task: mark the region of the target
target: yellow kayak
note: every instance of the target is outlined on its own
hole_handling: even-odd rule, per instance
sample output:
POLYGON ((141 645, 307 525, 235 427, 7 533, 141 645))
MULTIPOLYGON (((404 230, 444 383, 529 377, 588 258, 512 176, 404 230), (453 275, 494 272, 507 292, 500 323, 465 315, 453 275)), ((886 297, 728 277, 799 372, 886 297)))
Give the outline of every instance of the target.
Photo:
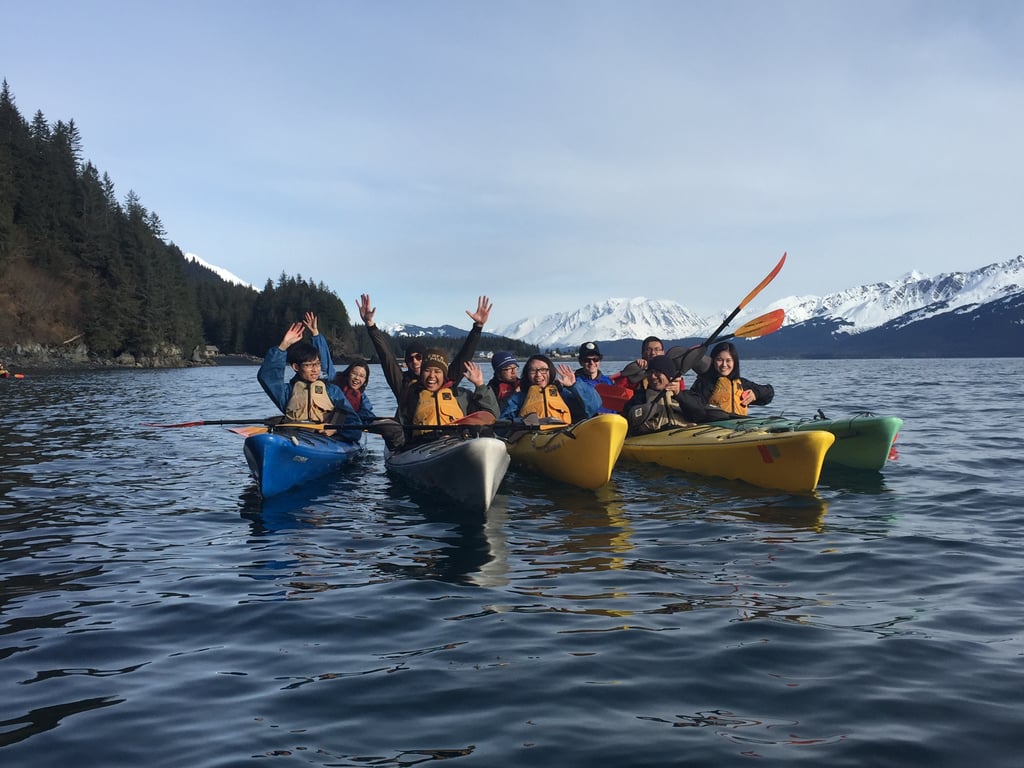
POLYGON ((529 468, 550 478, 587 489, 595 489, 607 483, 621 451, 627 430, 627 420, 616 414, 601 414, 566 427, 514 433, 506 440, 510 457, 514 466, 529 468))
POLYGON ((756 486, 796 493, 812 492, 817 485, 826 453, 835 440, 834 434, 819 430, 775 433, 755 430, 739 432, 715 426, 700 425, 690 427, 674 428, 626 439, 622 451, 623 460, 651 463, 704 476, 741 480, 756 486))

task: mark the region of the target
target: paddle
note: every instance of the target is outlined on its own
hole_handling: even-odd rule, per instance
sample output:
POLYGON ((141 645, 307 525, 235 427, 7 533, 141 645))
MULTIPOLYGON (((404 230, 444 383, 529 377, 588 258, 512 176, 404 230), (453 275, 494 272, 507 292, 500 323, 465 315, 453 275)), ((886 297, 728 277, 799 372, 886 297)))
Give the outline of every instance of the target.
POLYGON ((273 417, 258 419, 211 420, 203 420, 188 422, 168 424, 152 423, 142 423, 142 426, 157 428, 183 428, 199 426, 251 425, 278 426, 273 417))
POLYGON ((779 261, 769 274, 750 292, 726 318, 722 323, 701 346, 707 346, 717 339, 719 335, 725 328, 748 303, 755 297, 774 279, 781 270, 785 262, 787 253, 784 253, 779 261))
POLYGON ((384 434, 398 428, 408 431, 445 431, 460 432, 465 431, 467 427, 482 427, 486 426, 505 427, 513 426, 513 421, 498 421, 494 415, 486 411, 479 411, 470 414, 450 424, 442 425, 422 425, 404 424, 393 418, 379 417, 363 427, 364 430, 375 434, 384 434))
MULTIPOLYGON (((732 332, 721 339, 740 338, 754 339, 778 331, 784 320, 784 310, 780 308, 751 319, 732 332)), ((670 348, 666 353, 676 364, 681 374, 695 367, 706 353, 706 345, 717 338, 713 337, 701 344, 690 348, 685 348, 678 346, 670 348)), ((634 362, 625 367, 619 376, 627 379, 632 383, 638 383, 646 373, 646 369, 634 362)), ((614 408, 614 405, 604 404, 608 408, 614 408)))
MULTIPOLYGON (((199 426, 231 426, 260 425, 266 427, 280 428, 284 427, 312 429, 325 431, 359 428, 354 424, 350 425, 340 424, 324 424, 308 422, 285 422, 279 417, 268 417, 260 419, 200 420, 188 422, 165 424, 143 422, 142 426, 157 428, 185 428, 199 426)), ((414 427, 401 424, 394 419, 384 417, 375 419, 369 424, 362 427, 365 431, 374 432, 373 425, 378 424, 383 427, 403 426, 409 429, 437 429, 452 428, 457 429, 467 426, 487 426, 496 423, 496 416, 486 411, 478 411, 470 414, 444 427, 414 427)), ((242 429, 238 434, 245 434, 242 429)))
MULTIPOLYGON (((785 309, 779 308, 759 316, 743 324, 733 333, 720 337, 716 340, 723 341, 733 338, 740 338, 753 339, 773 333, 781 328, 785 319, 785 309)), ((705 342, 704 346, 711 342, 705 342)))

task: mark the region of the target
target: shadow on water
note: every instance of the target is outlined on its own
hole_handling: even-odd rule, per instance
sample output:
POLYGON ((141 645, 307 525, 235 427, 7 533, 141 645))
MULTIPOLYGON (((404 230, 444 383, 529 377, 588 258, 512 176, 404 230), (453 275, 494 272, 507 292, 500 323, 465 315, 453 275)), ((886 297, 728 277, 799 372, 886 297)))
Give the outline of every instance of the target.
POLYGON ((819 488, 837 491, 844 491, 861 494, 882 494, 890 491, 884 475, 880 471, 856 469, 847 467, 827 465, 823 468, 819 488))
POLYGON ((641 509, 670 517, 707 519, 715 516, 738 517, 763 523, 782 525, 797 530, 822 531, 829 502, 818 494, 791 494, 775 490, 760 488, 743 482, 682 473, 667 474, 659 468, 651 465, 632 464, 626 469, 616 471, 616 480, 625 497, 629 500, 627 506, 630 510, 641 509))
POLYGON ((265 537, 313 528, 333 528, 346 536, 374 537, 401 552, 401 557, 381 550, 373 566, 391 578, 425 579, 493 586, 505 584, 507 568, 507 549, 504 539, 504 527, 508 509, 508 497, 499 493, 487 514, 467 511, 443 499, 414 489, 383 471, 378 457, 365 458, 346 467, 338 475, 265 499, 252 482, 241 493, 238 500, 240 517, 249 521, 253 537, 265 537))

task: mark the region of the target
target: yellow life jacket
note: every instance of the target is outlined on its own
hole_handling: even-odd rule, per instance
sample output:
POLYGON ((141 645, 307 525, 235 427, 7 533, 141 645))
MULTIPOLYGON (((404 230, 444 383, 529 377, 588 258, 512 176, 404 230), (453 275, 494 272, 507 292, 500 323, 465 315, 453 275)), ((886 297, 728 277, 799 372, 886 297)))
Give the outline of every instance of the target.
POLYGON ((327 392, 327 382, 321 379, 309 383, 300 379, 295 381, 290 398, 286 404, 285 414, 290 420, 303 421, 324 422, 324 415, 335 407, 327 392))
POLYGON ((714 389, 709 397, 708 404, 734 414, 748 415, 748 407, 741 402, 741 397, 743 390, 743 384, 739 379, 733 380, 722 376, 717 379, 714 389))
POLYGON ((531 414, 535 414, 540 418, 552 418, 561 420, 564 424, 572 424, 572 418, 569 406, 562 397, 557 386, 550 384, 542 388, 536 385, 531 385, 528 389, 522 405, 519 411, 519 416, 524 417, 531 414))
MULTIPOLYGON (((443 387, 435 393, 424 389, 419 392, 413 417, 412 424, 419 426, 443 426, 452 423, 465 416, 453 390, 447 387, 443 387)), ((431 434, 431 430, 416 430, 415 435, 431 434)))

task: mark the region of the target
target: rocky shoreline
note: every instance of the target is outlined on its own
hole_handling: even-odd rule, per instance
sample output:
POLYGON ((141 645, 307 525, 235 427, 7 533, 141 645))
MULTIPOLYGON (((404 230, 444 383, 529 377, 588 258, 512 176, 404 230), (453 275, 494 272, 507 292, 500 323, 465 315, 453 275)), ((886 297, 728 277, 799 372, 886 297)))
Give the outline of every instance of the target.
POLYGON ((58 370, 81 370, 210 367, 229 365, 260 365, 261 358, 245 355, 222 355, 207 357, 194 351, 192 357, 185 357, 179 349, 170 345, 156 348, 148 354, 136 356, 125 352, 112 358, 98 356, 90 353, 87 347, 81 344, 52 347, 36 344, 0 347, 0 359, 11 372, 52 372, 58 370))

